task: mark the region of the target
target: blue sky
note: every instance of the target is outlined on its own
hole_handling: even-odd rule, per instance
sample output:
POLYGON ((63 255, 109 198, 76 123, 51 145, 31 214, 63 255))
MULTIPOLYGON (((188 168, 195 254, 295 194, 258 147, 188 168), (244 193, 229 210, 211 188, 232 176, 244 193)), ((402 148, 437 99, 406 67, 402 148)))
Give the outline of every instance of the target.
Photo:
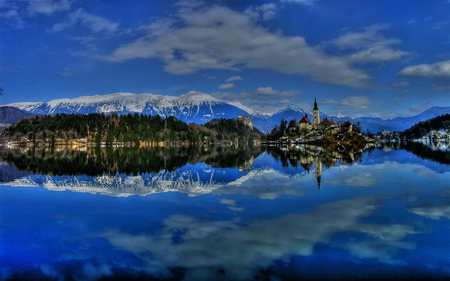
POLYGON ((0 103, 47 101, 54 99, 120 92, 147 93, 177 96, 193 91, 199 91, 227 101, 237 101, 256 110, 273 112, 297 102, 309 111, 316 96, 321 111, 329 115, 368 116, 387 118, 415 115, 433 106, 449 106, 450 78, 450 1, 350 1, 283 0, 279 1, 250 0, 246 1, 164 1, 160 0, 118 1, 31 0, 27 1, 0 0, 1 46, 1 86, 4 91, 0 103))

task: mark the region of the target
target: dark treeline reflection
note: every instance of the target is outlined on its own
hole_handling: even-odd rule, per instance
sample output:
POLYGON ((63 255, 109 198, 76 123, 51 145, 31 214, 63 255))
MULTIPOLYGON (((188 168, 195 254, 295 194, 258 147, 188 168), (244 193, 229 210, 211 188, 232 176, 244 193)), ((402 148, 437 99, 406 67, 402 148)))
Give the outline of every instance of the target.
POLYGON ((60 150, 39 148, 35 149, 18 148, 14 149, 0 148, 0 157, 5 161, 22 172, 49 175, 83 175, 94 176, 119 173, 131 175, 136 175, 147 172, 157 172, 164 170, 171 172, 187 164, 205 163, 215 168, 239 168, 239 170, 249 170, 252 166, 254 158, 265 152, 281 163, 283 167, 296 167, 301 166, 307 170, 315 162, 321 163, 328 167, 333 166, 338 160, 342 163, 362 162, 363 151, 367 149, 370 153, 373 149, 392 150, 404 149, 422 158, 444 164, 450 165, 450 151, 415 142, 403 143, 379 143, 377 147, 371 147, 365 149, 340 146, 331 148, 306 145, 288 147, 262 146, 245 146, 241 147, 229 146, 201 146, 179 147, 128 148, 97 147, 84 151, 65 149, 60 150))
POLYGON ((450 165, 450 141, 426 141, 424 142, 387 142, 378 144, 378 148, 384 150, 399 150, 403 149, 423 159, 428 160, 442 164, 450 165))
POLYGON ((450 152, 448 148, 445 150, 433 149, 431 146, 420 143, 414 142, 408 142, 402 147, 408 151, 422 158, 423 159, 429 160, 443 164, 445 164, 450 165, 450 152))
POLYGON ((173 171, 187 164, 206 163, 213 167, 228 168, 236 167, 245 168, 252 162, 253 158, 258 156, 261 152, 260 147, 212 147, 201 147, 192 146, 188 147, 166 147, 144 148, 96 148, 86 151, 76 151, 68 149, 61 150, 45 149, 0 149, 0 155, 2 159, 23 172, 51 175, 86 175, 93 176, 120 173, 131 175, 135 175, 146 172, 158 172, 162 170, 173 171))

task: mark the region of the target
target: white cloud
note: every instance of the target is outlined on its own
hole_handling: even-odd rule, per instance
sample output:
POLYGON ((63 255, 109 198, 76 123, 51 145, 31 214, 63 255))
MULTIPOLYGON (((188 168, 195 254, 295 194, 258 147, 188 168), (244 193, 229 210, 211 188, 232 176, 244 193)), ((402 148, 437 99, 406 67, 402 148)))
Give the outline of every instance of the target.
POLYGON ((264 4, 260 6, 248 8, 244 13, 250 16, 253 20, 257 20, 261 19, 266 21, 267 20, 273 19, 276 15, 277 7, 274 3, 267 3, 269 4, 264 4))
POLYGON ((400 59, 411 54, 410 52, 406 52, 393 49, 389 47, 380 45, 375 47, 360 51, 354 54, 350 55, 350 60, 356 62, 364 63, 375 62, 391 61, 400 59))
POLYGON ((228 82, 238 81, 245 80, 240 76, 232 76, 225 81, 228 82))
POLYGON ((343 50, 356 50, 356 53, 348 56, 349 60, 356 63, 387 62, 409 57, 413 53, 393 49, 390 45, 402 43, 400 39, 392 38, 386 38, 379 32, 389 28, 389 24, 377 24, 365 28, 364 32, 349 32, 329 42, 332 44, 343 50))
POLYGON ((393 83, 393 86, 396 87, 407 87, 411 85, 411 82, 403 81, 399 82, 393 83))
POLYGON ((318 48, 308 45, 303 37, 297 36, 288 37, 279 32, 271 32, 259 25, 248 14, 236 12, 222 6, 213 6, 195 10, 180 10, 176 17, 160 20, 147 25, 145 29, 147 34, 131 43, 122 45, 109 55, 97 58, 113 62, 120 62, 137 58, 144 59, 158 59, 165 63, 164 69, 170 73, 180 75, 191 74, 203 69, 217 69, 238 70, 242 68, 267 69, 286 74, 291 74, 308 77, 313 80, 332 84, 359 87, 366 85, 372 78, 362 70, 353 68, 347 58, 327 55, 318 48))
POLYGON ((0 13, 0 17, 6 19, 11 19, 19 16, 18 12, 15 10, 10 10, 6 12, 0 13))
POLYGON ((285 107, 295 102, 298 102, 302 92, 298 90, 281 91, 273 88, 269 86, 270 87, 259 87, 254 91, 245 92, 237 93, 230 92, 222 93, 214 93, 210 95, 222 100, 233 102, 238 101, 242 104, 255 110, 256 110, 268 113, 276 112, 281 108, 285 107))
POLYGON ((431 103, 427 102, 424 103, 416 104, 410 107, 409 110, 412 112, 417 113, 421 113, 423 112, 427 109, 433 106, 431 103))
POLYGON ((349 32, 345 34, 338 37, 330 42, 331 43, 342 49, 348 49, 346 48, 357 49, 364 49, 369 48, 380 45, 384 46, 389 45, 401 43, 401 40, 392 38, 386 38, 379 33, 380 30, 384 30, 389 28, 389 24, 377 24, 365 28, 363 32, 349 32))
POLYGON ((442 82, 444 83, 436 84, 432 84, 431 83, 430 88, 436 91, 445 92, 447 93, 450 92, 450 81, 448 80, 444 81, 442 82))
POLYGON ((58 75, 60 75, 64 77, 69 77, 73 76, 74 73, 70 71, 64 71, 62 72, 57 72, 58 75))
POLYGON ((97 47, 95 43, 95 41, 99 40, 99 38, 95 36, 66 36, 70 39, 76 41, 90 49, 94 50, 98 48, 97 47))
POLYGON ((334 99, 324 99, 326 100, 318 99, 319 108, 331 116, 341 114, 341 116, 344 111, 346 116, 358 117, 363 116, 368 116, 368 112, 374 117, 379 117, 379 113, 376 110, 379 106, 373 99, 367 96, 359 95, 361 96, 349 96, 340 100, 334 99), (325 105, 322 108, 321 105, 325 105))
POLYGON ((234 88, 235 84, 234 86, 234 83, 229 83, 225 84, 221 84, 218 88, 219 89, 223 89, 221 90, 225 89, 229 89, 234 88))
POLYGON ((72 1, 64 0, 59 1, 47 0, 38 0, 40 1, 33 0, 29 0, 28 2, 29 6, 28 7, 28 11, 32 14, 38 13, 39 14, 44 14, 48 16, 49 16, 57 12, 68 11, 71 7, 72 1))
POLYGON ((421 64, 417 65, 409 66, 405 68, 396 74, 396 76, 401 77, 424 78, 424 77, 439 78, 450 78, 450 60, 443 61, 430 64, 421 64))
POLYGON ((344 99, 343 99, 339 102, 338 107, 344 108, 348 108, 363 109, 367 108, 375 102, 370 98, 366 96, 350 96, 344 99))
POLYGON ((292 3, 301 4, 307 6, 311 6, 315 4, 313 3, 317 0, 281 0, 281 2, 292 3))
POLYGON ((90 29, 94 32, 99 32, 103 31, 108 32, 114 32, 117 28, 119 24, 111 22, 104 18, 86 12, 81 8, 74 12, 69 14, 68 18, 65 22, 56 24, 53 26, 52 31, 60 31, 66 28, 80 23, 90 29))
POLYGON ((0 18, 8 25, 18 29, 26 27, 25 26, 25 22, 16 10, 11 10, 4 12, 0 13, 0 18))

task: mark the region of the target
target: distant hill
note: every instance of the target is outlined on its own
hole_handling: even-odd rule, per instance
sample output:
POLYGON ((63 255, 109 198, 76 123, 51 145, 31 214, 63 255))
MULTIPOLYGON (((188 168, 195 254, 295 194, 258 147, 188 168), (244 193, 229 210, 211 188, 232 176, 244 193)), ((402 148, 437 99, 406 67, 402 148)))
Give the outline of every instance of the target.
POLYGON ((400 132, 405 130, 409 128, 413 125, 419 122, 423 121, 442 115, 450 113, 450 107, 432 107, 419 114, 414 116, 406 117, 396 117, 398 118, 384 120, 380 118, 364 117, 355 118, 345 117, 341 118, 333 117, 331 118, 335 121, 348 121, 353 123, 360 122, 363 132, 369 131, 372 133, 376 133, 384 130, 389 131, 395 131, 400 132))
POLYGON ((6 106, 1 106, 0 109, 0 131, 2 131, 7 127, 21 120, 26 117, 35 116, 36 114, 29 113, 14 107, 6 106))
POLYGON ((444 130, 447 132, 450 128, 450 114, 440 115, 440 116, 425 120, 426 121, 421 121, 417 123, 403 132, 404 136, 409 139, 414 138, 421 138, 429 134, 433 130, 444 130))
MULTIPOLYGON (((270 132, 274 126, 279 124, 282 118, 288 121, 292 119, 300 120, 306 113, 311 121, 311 110, 306 110, 294 104, 282 109, 276 113, 270 114, 259 112, 238 103, 229 103, 206 94, 193 91, 179 97, 147 94, 118 93, 106 95, 84 96, 72 99, 59 99, 46 102, 26 102, 10 104, 8 106, 17 108, 31 114, 38 114, 45 115, 59 113, 77 113, 81 114, 94 113, 108 113, 115 112, 120 115, 131 113, 139 113, 145 115, 158 115, 164 118, 172 116, 186 123, 204 124, 214 119, 221 118, 235 118, 239 115, 245 115, 251 118, 254 126, 263 132, 270 132)), ((417 123, 443 114, 450 113, 450 107, 433 107, 420 114, 409 117, 400 117, 384 120, 380 118, 364 117, 357 118, 329 116, 321 112, 321 119, 326 117, 332 119, 335 123, 348 121, 354 123, 360 122, 361 128, 363 132, 377 133, 383 130, 392 131, 403 131, 417 123)))

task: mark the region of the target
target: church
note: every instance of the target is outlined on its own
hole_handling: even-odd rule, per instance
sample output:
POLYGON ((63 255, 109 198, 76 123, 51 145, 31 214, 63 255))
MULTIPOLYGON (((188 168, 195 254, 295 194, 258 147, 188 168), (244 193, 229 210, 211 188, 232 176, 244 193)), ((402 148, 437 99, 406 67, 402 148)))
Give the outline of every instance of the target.
POLYGON ((318 106, 317 101, 315 98, 314 105, 314 106, 312 114, 312 122, 308 119, 307 114, 299 121, 299 125, 298 127, 300 132, 308 132, 312 130, 325 129, 329 131, 330 133, 334 133, 336 129, 335 123, 331 120, 326 118, 322 121, 320 119, 320 112, 318 106))

